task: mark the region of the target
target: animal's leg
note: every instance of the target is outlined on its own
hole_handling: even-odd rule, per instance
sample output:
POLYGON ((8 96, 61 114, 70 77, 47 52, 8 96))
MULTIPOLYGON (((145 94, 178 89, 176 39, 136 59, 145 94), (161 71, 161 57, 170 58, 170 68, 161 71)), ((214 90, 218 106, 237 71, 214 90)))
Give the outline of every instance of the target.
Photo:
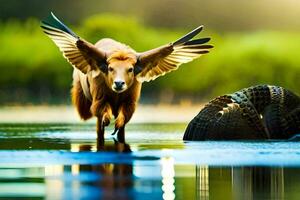
POLYGON ((104 145, 104 128, 102 120, 102 116, 98 116, 97 119, 96 132, 97 130, 97 144, 99 147, 104 145))
POLYGON ((103 126, 108 126, 110 123, 111 117, 112 119, 112 110, 109 104, 106 104, 105 109, 104 107, 102 121, 103 126))
POLYGON ((104 141, 104 136, 105 126, 109 125, 112 114, 112 111, 110 106, 106 103, 102 103, 102 101, 98 100, 94 100, 92 105, 91 107, 91 111, 93 115, 97 117, 97 133, 98 141, 104 141))
POLYGON ((125 143, 125 126, 121 126, 123 127, 119 128, 118 135, 117 133, 117 138, 120 143, 125 143))
POLYGON ((103 127, 104 126, 108 126, 112 117, 112 111, 111 106, 107 103, 102 103, 102 101, 100 100, 94 100, 92 105, 91 107, 91 111, 94 116, 96 116, 102 120, 103 127))
POLYGON ((115 127, 118 131, 121 127, 125 126, 125 116, 123 112, 123 108, 122 110, 121 108, 116 119, 115 123, 115 127))
POLYGON ((118 130, 118 139, 126 141, 125 140, 125 126, 131 118, 135 110, 135 104, 125 104, 120 107, 118 115, 115 122, 115 134, 118 130))

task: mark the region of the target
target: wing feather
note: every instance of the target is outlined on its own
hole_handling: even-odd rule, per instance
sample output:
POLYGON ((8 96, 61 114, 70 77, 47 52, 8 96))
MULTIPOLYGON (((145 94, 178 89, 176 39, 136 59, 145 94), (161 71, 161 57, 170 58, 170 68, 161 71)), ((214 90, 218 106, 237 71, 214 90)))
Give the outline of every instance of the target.
POLYGON ((70 29, 59 20, 55 17, 52 12, 50 17, 47 22, 42 22, 41 26, 43 30, 53 41, 57 45, 59 49, 67 60, 70 63, 76 68, 80 70, 81 72, 86 73, 90 70, 96 68, 95 64, 99 60, 103 59, 105 53, 101 52, 97 49, 91 44, 81 39, 70 29))
POLYGON ((54 41, 54 42, 59 48, 65 58, 76 68, 77 68, 84 73, 88 73, 86 72, 91 69, 91 67, 88 62, 86 58, 78 48, 77 49, 76 43, 78 39, 60 30, 53 27, 42 25, 41 27, 47 29, 43 31, 54 41))
POLYGON ((181 38, 175 42, 168 45, 163 46, 159 48, 145 52, 140 55, 141 63, 144 63, 143 69, 137 76, 137 80, 141 82, 154 80, 158 77, 175 70, 183 63, 187 63, 199 57, 204 54, 208 53, 213 46, 206 44, 211 38, 203 38, 192 40, 192 38, 198 34, 202 29, 202 25, 191 32, 181 38), (168 54, 167 48, 172 50, 168 54))

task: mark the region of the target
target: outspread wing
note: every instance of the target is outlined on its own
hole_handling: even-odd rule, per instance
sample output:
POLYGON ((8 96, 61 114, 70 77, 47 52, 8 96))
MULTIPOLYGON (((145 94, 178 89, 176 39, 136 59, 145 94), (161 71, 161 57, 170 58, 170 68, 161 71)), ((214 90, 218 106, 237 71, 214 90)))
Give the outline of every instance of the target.
POLYGON ((160 76, 162 76, 169 72, 177 69, 181 64, 189 62, 196 58, 197 58, 204 54, 208 53, 213 46, 205 44, 211 39, 209 38, 202 38, 193 40, 191 39, 200 33, 204 26, 200 26, 181 38, 176 41, 172 43, 140 54, 139 57, 140 71, 137 76, 137 80, 141 82, 153 80, 160 76))
POLYGON ((71 64, 82 72, 86 73, 90 70, 96 68, 97 64, 102 61, 105 57, 105 53, 96 48, 94 45, 80 38, 70 29, 65 25, 52 13, 51 13, 50 17, 45 21, 43 21, 41 26, 43 30, 54 42, 59 48, 63 55, 71 64))

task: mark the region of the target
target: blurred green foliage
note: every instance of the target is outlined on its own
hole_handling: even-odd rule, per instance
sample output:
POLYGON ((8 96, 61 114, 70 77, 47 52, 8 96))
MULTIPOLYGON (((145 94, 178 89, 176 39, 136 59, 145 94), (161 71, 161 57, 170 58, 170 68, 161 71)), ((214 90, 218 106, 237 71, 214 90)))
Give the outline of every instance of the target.
MULTIPOLYGON (((210 36, 215 47, 210 53, 188 64, 183 65, 176 71, 159 78, 153 82, 144 84, 144 97, 153 94, 162 94, 167 90, 176 95, 187 96, 195 100, 200 101, 225 93, 230 93, 241 88, 263 83, 279 85, 292 90, 299 94, 300 64, 299 54, 300 50, 300 33, 278 32, 270 32, 233 33, 219 34, 206 30, 200 35, 203 37, 210 36)), ((30 19, 22 23, 11 20, 0 24, 0 67, 1 71, 0 78, 0 102, 55 102, 68 102, 72 76, 72 67, 68 64, 52 41, 44 34, 39 26, 39 21, 35 19, 30 19)), ((108 37, 118 40, 129 45, 138 51, 144 51, 175 40, 190 30, 175 30, 146 27, 135 18, 106 14, 88 17, 79 25, 71 28, 85 39, 94 43, 101 38, 108 37)))

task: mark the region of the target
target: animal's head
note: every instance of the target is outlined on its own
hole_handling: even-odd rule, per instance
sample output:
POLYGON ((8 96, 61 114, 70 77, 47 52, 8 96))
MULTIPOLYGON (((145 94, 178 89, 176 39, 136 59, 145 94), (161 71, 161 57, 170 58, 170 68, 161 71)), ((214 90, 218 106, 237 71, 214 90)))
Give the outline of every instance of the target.
MULTIPOLYGON (((43 22, 41 26, 46 34, 55 42, 69 62, 83 73, 92 73, 96 75, 101 71, 106 74, 106 82, 112 90, 119 93, 123 92, 131 86, 135 79, 141 82, 153 80, 160 76, 177 69, 179 65, 189 62, 207 52, 214 46, 205 44, 211 39, 209 38, 192 39, 204 28, 200 26, 176 41, 142 53, 137 53, 131 49, 130 51, 115 51, 115 53, 109 54, 106 50, 110 50, 113 45, 112 43, 106 43, 105 50, 103 48, 98 48, 94 45, 84 40, 78 36, 51 13, 51 16, 47 20, 43 22)), ((124 45, 125 49, 126 50, 130 49, 124 45)))
POLYGON ((106 61, 106 82, 109 87, 114 91, 118 93, 124 92, 127 89, 133 84, 135 76, 134 72, 134 68, 137 61, 136 57, 133 53, 124 51, 117 51, 109 56, 106 61))

